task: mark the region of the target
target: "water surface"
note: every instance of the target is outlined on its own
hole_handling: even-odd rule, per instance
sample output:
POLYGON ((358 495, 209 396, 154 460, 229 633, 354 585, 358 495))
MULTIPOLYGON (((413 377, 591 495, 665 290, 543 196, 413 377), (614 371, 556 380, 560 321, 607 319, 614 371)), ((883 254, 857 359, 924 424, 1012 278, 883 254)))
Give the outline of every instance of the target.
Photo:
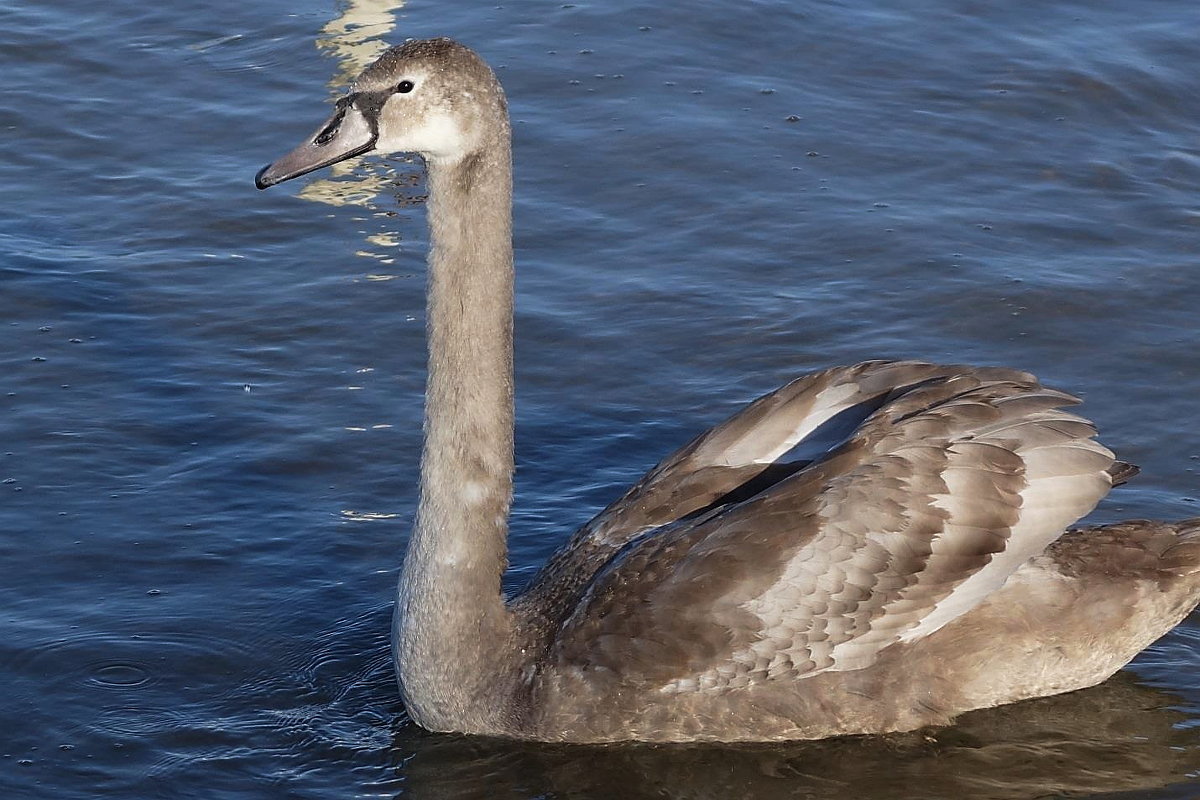
POLYGON ((494 797, 1193 797, 1200 764, 1200 623, 1190 620, 1097 690, 974 714, 946 731, 770 748, 549 748, 425 734, 406 720, 390 673, 386 634, 396 572, 413 513, 423 380, 424 225, 419 164, 401 157, 366 160, 262 194, 252 189, 253 172, 313 129, 348 78, 389 41, 448 34, 475 46, 497 68, 510 96, 515 132, 518 287, 518 488, 509 586, 516 589, 566 536, 666 453, 752 398, 807 370, 884 356, 1019 366, 1083 397, 1106 442, 1144 473, 1098 508, 1094 520, 1197 515, 1200 405, 1200 176, 1199 7, 1193 2, 988 3, 951 0, 912 2, 596 3, 278 2, 57 3, 0 6, 4 214, 0 219, 0 601, 0 793, 9 798, 494 797))

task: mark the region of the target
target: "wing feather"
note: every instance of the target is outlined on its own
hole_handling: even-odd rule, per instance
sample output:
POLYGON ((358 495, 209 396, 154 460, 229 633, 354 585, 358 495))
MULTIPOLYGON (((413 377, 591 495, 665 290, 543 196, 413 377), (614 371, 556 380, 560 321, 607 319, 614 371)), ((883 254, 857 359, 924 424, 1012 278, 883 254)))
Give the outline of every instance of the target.
POLYGON ((973 380, 1035 381, 1030 374, 1002 368, 979 368, 911 362, 870 361, 847 367, 837 367, 805 375, 758 399, 663 460, 627 492, 580 529, 562 549, 557 550, 514 603, 517 607, 558 617, 569 614, 599 570, 633 541, 713 506, 734 501, 800 468, 797 464, 771 474, 779 458, 841 415, 862 407, 868 411, 916 385, 969 373, 973 380))
MULTIPOLYGON (((930 635, 980 602, 1025 561, 1040 552, 1096 504, 1112 485, 1113 454, 1095 441, 1091 423, 1060 408, 1078 402, 1072 396, 1040 386, 1031 376, 1008 371, 933 368, 893 373, 921 379, 891 384, 883 401, 842 445, 806 468, 746 500, 726 506, 691 523, 679 523, 630 543, 582 592, 553 644, 559 665, 602 667, 626 678, 659 681, 666 692, 720 690, 870 665, 884 647, 930 635)), ((742 431, 722 452, 742 458, 756 451, 742 431)), ((881 376, 868 369, 858 377, 860 387, 881 376)), ((776 429, 773 439, 791 441, 776 429)))

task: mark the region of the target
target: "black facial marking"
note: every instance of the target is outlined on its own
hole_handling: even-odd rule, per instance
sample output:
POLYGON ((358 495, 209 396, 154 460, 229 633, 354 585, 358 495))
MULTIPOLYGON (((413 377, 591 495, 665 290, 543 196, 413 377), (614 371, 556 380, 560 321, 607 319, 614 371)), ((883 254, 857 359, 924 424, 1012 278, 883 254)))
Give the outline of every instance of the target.
POLYGON ((349 96, 353 104, 369 121, 377 118, 381 112, 383 107, 391 92, 383 91, 381 92, 360 92, 349 96))
POLYGON ((373 137, 378 138, 378 131, 379 117, 386 101, 393 93, 389 90, 370 92, 356 92, 348 95, 343 98, 347 105, 353 105, 363 116, 368 125, 373 137))

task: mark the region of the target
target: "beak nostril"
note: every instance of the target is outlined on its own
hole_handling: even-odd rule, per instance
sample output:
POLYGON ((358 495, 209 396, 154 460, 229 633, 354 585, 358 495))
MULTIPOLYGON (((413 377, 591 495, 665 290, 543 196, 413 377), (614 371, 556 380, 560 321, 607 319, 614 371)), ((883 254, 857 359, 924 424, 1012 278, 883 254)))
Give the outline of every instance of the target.
POLYGON ((307 174, 321 168, 371 151, 376 144, 377 136, 372 123, 356 110, 352 113, 350 104, 339 101, 331 118, 327 121, 297 147, 274 162, 256 175, 255 184, 261 189, 307 174))
POLYGON ((334 139, 345 117, 345 110, 343 107, 334 117, 327 126, 314 137, 313 142, 315 145, 322 146, 334 139))

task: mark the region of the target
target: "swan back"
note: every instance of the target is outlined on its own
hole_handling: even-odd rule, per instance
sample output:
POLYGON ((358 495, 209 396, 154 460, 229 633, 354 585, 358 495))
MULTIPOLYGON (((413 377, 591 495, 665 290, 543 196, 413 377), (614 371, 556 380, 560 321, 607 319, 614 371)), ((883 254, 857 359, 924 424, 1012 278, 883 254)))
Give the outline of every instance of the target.
MULTIPOLYGON (((888 400, 862 423, 847 442, 812 464, 746 500, 718 507, 696 518, 634 539, 590 580, 552 647, 559 664, 602 665, 630 679, 642 669, 667 692, 745 688, 761 682, 867 668, 888 645, 924 639, 976 606, 1101 499, 1112 486, 1113 454, 1093 439, 1095 430, 1086 420, 1059 409, 1078 400, 1042 386, 1022 373, 960 368, 958 373, 893 387, 888 400), (683 648, 673 659, 663 647, 666 641, 683 648)), ((930 365, 894 365, 893 376, 936 370, 930 365)))

